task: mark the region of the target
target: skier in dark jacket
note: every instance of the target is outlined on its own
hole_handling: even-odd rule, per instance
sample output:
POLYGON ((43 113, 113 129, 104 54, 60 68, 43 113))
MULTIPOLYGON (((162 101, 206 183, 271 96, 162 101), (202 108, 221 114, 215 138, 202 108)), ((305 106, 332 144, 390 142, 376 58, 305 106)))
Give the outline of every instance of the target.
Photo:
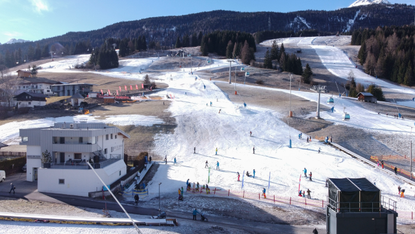
POLYGON ((196 220, 196 216, 198 212, 196 209, 196 207, 193 212, 193 220, 196 220))

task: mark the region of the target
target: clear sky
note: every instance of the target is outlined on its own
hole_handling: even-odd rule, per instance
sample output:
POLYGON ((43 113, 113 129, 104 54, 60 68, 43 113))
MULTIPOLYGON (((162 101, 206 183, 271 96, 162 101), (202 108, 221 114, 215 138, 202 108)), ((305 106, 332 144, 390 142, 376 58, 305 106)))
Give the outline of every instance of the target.
MULTIPOLYGON (((0 43, 4 43, 13 38, 29 40, 33 41, 60 35, 73 31, 86 31, 98 29, 118 22, 136 20, 151 17, 181 15, 216 10, 228 10, 246 12, 264 11, 281 12, 288 12, 312 9, 313 10, 332 10, 347 7, 356 0, 262 0, 258 1, 238 0, 131 0, 107 1, 109 0, 0 0, 0 43)), ((392 3, 403 3, 415 5, 415 0, 388 0, 392 3)))

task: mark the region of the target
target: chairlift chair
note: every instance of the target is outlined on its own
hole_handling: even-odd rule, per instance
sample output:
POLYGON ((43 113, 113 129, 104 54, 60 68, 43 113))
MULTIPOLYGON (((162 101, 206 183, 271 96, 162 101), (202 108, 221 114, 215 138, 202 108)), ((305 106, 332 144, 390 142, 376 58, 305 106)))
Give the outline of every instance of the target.
POLYGON ((245 75, 247 77, 249 77, 249 72, 246 72, 245 75))

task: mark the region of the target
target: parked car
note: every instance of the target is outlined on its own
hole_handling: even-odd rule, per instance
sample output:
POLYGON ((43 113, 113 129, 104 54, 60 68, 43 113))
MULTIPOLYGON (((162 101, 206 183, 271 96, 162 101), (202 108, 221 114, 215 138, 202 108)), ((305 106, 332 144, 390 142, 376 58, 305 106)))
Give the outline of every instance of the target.
POLYGON ((6 177, 6 174, 4 170, 0 170, 0 182, 1 182, 5 181, 6 177))
POLYGON ((22 167, 22 171, 25 172, 26 172, 27 168, 27 164, 26 164, 22 167))

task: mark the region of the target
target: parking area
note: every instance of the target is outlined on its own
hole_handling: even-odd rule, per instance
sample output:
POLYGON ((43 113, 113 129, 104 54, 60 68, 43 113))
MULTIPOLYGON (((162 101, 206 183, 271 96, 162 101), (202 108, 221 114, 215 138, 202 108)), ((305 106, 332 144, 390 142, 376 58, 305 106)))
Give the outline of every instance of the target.
POLYGON ((14 183, 13 184, 16 188, 15 192, 21 196, 25 196, 34 192, 37 191, 37 180, 36 182, 32 182, 26 181, 26 173, 24 172, 20 172, 12 175, 6 175, 6 179, 5 181, 0 183, 0 194, 8 193, 10 190, 10 183, 14 183))

